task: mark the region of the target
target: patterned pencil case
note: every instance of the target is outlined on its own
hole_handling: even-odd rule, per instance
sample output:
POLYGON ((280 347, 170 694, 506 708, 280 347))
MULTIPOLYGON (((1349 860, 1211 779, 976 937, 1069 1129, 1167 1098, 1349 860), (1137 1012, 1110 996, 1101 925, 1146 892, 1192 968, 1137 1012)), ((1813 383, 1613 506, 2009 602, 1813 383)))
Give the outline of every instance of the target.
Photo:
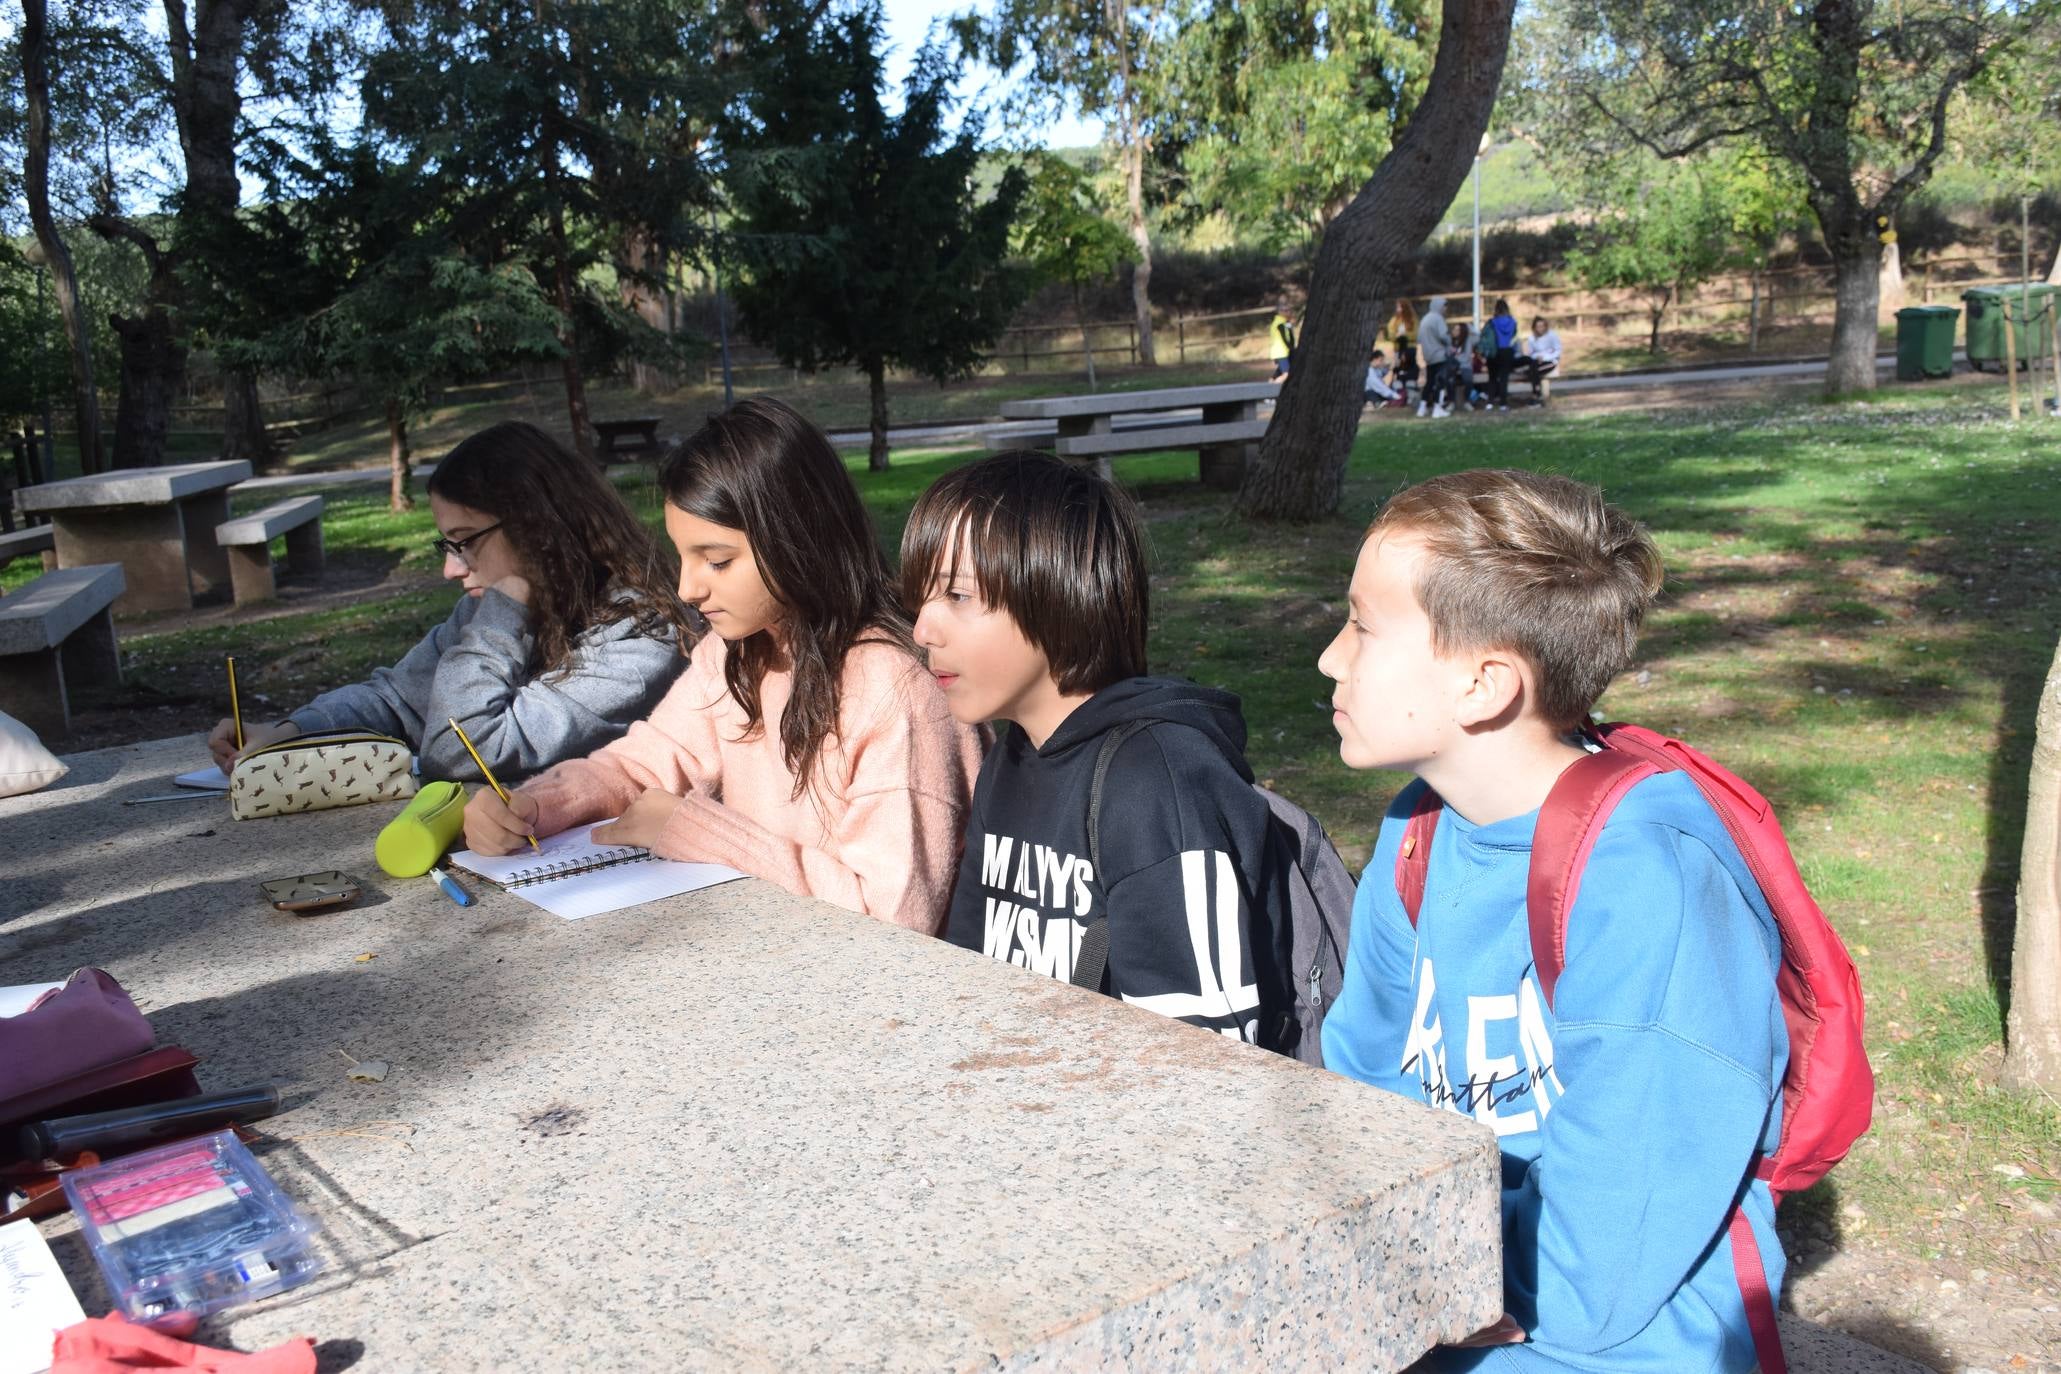
POLYGON ((406 741, 370 733, 299 737, 267 746, 238 760, 230 776, 230 800, 233 817, 240 820, 321 810, 379 801, 408 799, 417 791, 411 747, 406 741))

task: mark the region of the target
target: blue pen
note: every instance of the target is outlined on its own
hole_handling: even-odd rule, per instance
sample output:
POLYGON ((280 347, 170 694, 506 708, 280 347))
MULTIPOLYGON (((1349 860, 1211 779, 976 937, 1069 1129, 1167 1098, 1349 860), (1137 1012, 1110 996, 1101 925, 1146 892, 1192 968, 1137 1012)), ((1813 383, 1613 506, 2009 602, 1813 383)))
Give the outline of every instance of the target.
POLYGON ((473 896, 440 866, 432 866, 429 872, 442 890, 451 900, 462 907, 469 907, 475 902, 473 896))

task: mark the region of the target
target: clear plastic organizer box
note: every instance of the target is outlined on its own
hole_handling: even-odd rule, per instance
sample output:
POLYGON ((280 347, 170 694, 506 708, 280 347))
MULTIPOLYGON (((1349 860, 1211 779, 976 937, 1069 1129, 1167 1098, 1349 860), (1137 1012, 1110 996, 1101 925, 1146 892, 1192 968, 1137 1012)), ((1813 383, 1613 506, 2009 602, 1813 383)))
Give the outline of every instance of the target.
POLYGON ((297 1209, 232 1131, 159 1147, 63 1176, 63 1186, 115 1303, 129 1319, 151 1324, 184 1313, 201 1316, 294 1287, 317 1275, 323 1263, 310 1244, 320 1225, 297 1209))

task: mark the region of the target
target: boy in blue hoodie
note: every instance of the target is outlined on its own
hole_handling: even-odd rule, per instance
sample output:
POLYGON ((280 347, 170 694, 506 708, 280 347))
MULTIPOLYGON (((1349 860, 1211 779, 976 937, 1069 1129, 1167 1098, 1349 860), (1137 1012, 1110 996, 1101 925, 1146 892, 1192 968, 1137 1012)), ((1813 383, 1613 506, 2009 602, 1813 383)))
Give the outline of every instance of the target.
POLYGON ((1787 1038, 1775 984, 1781 951, 1772 915, 1736 848, 1686 772, 1662 773, 1633 786, 1610 817, 1588 859, 1567 923, 1565 967, 1549 1007, 1537 984, 1525 905, 1528 864, 1540 804, 1583 746, 1576 732, 1607 684, 1631 660, 1640 624, 1663 580, 1658 552, 1645 532, 1581 482, 1527 473, 1482 470, 1435 478, 1392 497, 1364 535, 1350 587, 1348 622, 1322 655, 1346 764, 1409 771, 1417 777, 1389 809, 1357 894, 1344 987, 1322 1030, 1326 1065, 1353 1078, 1477 1119, 1496 1130, 1502 1154, 1506 1318, 1496 1326, 1431 1358, 1436 1369, 1745 1374, 1756 1360, 1726 1223, 1739 1197, 1778 1295, 1783 1263, 1770 1196, 1753 1167, 1778 1141, 1787 1038), (1407 820, 1428 786, 1445 802, 1414 929, 1394 883, 1407 820))
POLYGON ((1180 679, 1145 676, 1149 580, 1139 519, 1125 492, 1090 471, 1042 453, 1017 450, 957 469, 929 488, 911 513, 902 544, 904 602, 917 612, 914 633, 956 719, 971 724, 1007 721, 1013 726, 988 753, 977 782, 945 934, 951 942, 1050 977, 1097 986, 1114 997, 1223 1035, 1288 1051, 1296 1023, 1287 966, 1287 876, 1291 863, 1244 757, 1245 728, 1237 696, 1180 679), (1097 971, 1089 933, 1102 924, 1107 962, 1097 971))

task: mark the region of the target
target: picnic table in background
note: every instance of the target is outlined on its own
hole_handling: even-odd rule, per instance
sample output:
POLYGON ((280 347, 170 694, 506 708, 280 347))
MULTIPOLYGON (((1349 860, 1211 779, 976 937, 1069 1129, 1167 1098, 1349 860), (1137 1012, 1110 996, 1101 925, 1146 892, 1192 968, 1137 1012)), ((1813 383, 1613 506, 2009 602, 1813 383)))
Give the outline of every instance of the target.
POLYGON ((1252 448, 1264 434, 1269 422, 1258 418, 1259 403, 1279 397, 1279 383, 1268 381, 1020 400, 1003 403, 999 410, 1004 419, 1050 421, 1052 428, 991 434, 985 442, 991 450, 1015 447, 1042 448, 1065 458, 1090 461, 1107 477, 1111 456, 1170 450, 1197 450, 1200 481, 1215 489, 1233 490, 1239 486, 1252 448), (1142 423, 1118 425, 1119 417, 1138 418, 1142 423), (1199 411, 1199 419, 1187 417, 1187 411, 1199 411))
POLYGON ((231 592, 230 562, 214 531, 229 518, 228 488, 251 477, 251 465, 243 461, 219 461, 123 470, 23 487, 14 494, 19 511, 47 516, 52 526, 58 568, 114 563, 124 567, 127 588, 114 606, 117 613, 190 609, 196 601, 231 592))
MULTIPOLYGON (((1502 1308, 1498 1147, 1487 1127, 920 935, 749 879, 582 920, 563 920, 478 882, 472 909, 448 902, 429 878, 390 880, 373 864, 373 839, 401 802, 237 822, 220 799, 124 808, 206 758, 192 736, 70 756, 71 774, 47 791, 0 802, 13 857, 0 894, 0 984, 56 978, 83 964, 105 967, 148 1009, 159 1039, 198 1053, 204 1089, 291 1082, 292 1106, 263 1125, 266 1169, 322 1225, 332 1271, 293 1294, 223 1314, 220 1329, 240 1349, 259 1349, 298 1333, 360 1346, 365 1369, 1085 1369, 1201 1362, 1224 1368, 1391 1371, 1492 1321, 1502 1308), (357 905, 300 917, 267 907, 259 882, 335 868, 356 875, 366 890, 357 905), (351 1081, 352 1061, 381 1061, 381 1082, 351 1081)), ((108 1306, 69 1217, 42 1222, 89 1311, 108 1306)))

